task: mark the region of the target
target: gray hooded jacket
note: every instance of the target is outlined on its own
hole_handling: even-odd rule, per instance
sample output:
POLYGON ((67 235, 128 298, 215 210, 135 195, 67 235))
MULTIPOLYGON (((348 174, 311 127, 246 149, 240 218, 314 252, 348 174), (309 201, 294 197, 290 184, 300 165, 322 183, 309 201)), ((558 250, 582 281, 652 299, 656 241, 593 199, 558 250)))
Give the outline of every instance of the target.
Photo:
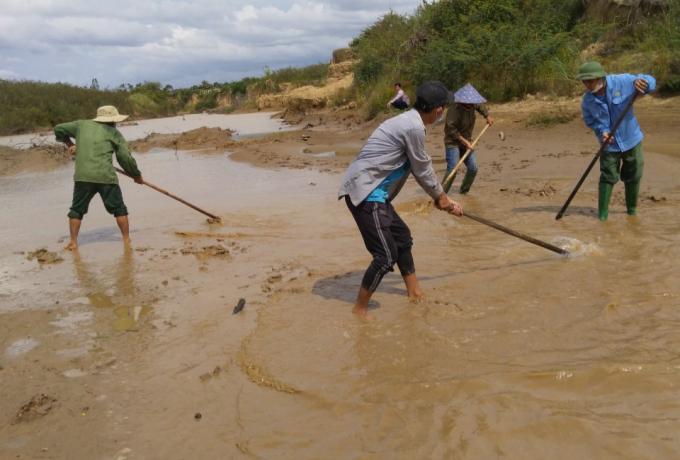
POLYGON ((442 193, 443 189, 433 169, 431 159, 425 150, 425 126, 418 111, 413 109, 383 122, 369 138, 356 158, 351 164, 343 177, 338 195, 339 200, 347 194, 356 207, 391 173, 404 165, 406 161, 410 160, 410 168, 404 176, 389 187, 388 194, 388 202, 396 197, 411 173, 424 191, 434 199, 442 193))

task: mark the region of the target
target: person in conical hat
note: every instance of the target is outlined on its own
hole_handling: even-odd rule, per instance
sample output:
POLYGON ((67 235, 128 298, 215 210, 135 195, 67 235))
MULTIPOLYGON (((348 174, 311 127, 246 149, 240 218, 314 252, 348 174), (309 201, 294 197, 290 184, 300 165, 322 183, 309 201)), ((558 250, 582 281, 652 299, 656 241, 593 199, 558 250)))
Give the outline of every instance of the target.
POLYGON ((124 138, 116 127, 116 123, 125 120, 129 116, 119 114, 115 106, 104 106, 97 109, 97 117, 92 120, 80 120, 56 125, 54 129, 56 140, 64 143, 75 158, 74 190, 72 204, 69 214, 70 243, 64 249, 73 250, 77 248, 77 240, 83 217, 88 211, 90 201, 96 194, 100 195, 107 211, 115 217, 126 245, 130 243, 129 231, 128 210, 124 203, 117 176, 112 163, 112 156, 114 152, 119 165, 139 184, 145 183, 134 159, 131 155, 124 138), (71 139, 75 139, 75 145, 71 139))
MULTIPOLYGON (((460 160, 471 147, 472 135, 476 119, 476 111, 481 114, 489 125, 493 125, 493 120, 489 115, 486 99, 468 82, 454 94, 455 103, 447 112, 445 124, 445 141, 447 168, 444 181, 460 160)), ((460 194, 467 194, 478 172, 477 159, 473 150, 464 161, 467 171, 460 188, 460 194)), ((446 194, 455 180, 455 173, 448 183, 443 184, 446 194)))
POLYGON ((636 76, 630 74, 608 75, 598 62, 591 61, 583 64, 579 69, 576 79, 581 81, 587 90, 583 97, 581 106, 583 118, 586 125, 593 130, 601 145, 606 145, 599 159, 601 172, 598 189, 598 217, 602 222, 607 219, 610 200, 613 188, 620 178, 624 183, 627 214, 636 216, 639 187, 644 165, 642 146, 643 135, 632 108, 627 112, 611 139, 610 132, 627 107, 628 103, 636 92, 648 94, 655 88, 656 80, 650 75, 641 74, 636 76))

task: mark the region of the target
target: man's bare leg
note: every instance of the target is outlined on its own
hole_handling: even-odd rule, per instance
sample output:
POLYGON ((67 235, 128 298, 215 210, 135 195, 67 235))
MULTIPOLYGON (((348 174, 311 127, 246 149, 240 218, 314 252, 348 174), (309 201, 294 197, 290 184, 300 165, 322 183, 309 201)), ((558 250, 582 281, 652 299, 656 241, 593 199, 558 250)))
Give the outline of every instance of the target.
POLYGON ((423 293, 419 285, 415 271, 414 273, 404 276, 403 277, 406 286, 409 299, 414 300, 423 300, 428 296, 423 293))
POLYGON ((82 222, 81 219, 69 218, 70 242, 65 248, 65 249, 69 250, 73 250, 77 248, 77 240, 79 232, 80 227, 82 222))
POLYGON ((356 315, 365 317, 369 315, 367 309, 369 301, 372 295, 373 294, 362 286, 360 289, 355 305, 352 311, 356 315))
POLYGON ((130 244, 131 241, 129 235, 129 222, 127 214, 126 216, 117 216, 116 219, 118 225, 122 234, 124 244, 130 244))

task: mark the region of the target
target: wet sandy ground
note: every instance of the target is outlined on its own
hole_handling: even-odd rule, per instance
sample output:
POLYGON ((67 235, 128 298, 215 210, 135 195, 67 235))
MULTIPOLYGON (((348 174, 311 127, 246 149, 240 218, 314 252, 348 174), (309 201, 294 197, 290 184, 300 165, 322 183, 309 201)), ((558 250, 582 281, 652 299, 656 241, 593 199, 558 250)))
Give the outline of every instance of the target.
MULTIPOLYGON (((496 107, 496 122, 477 149, 480 172, 469 196, 454 195, 469 211, 573 252, 568 259, 471 221, 427 209, 427 198, 412 180, 396 201, 415 237, 414 258, 427 302, 409 304, 401 278, 390 274, 375 295, 369 322, 355 319, 350 312, 363 271, 370 261, 344 203, 335 200, 340 177, 353 149, 371 130, 353 126, 345 135, 320 127, 277 137, 281 140, 249 145, 230 156, 211 150, 186 152, 154 149, 135 156, 147 180, 224 218, 221 224, 208 224, 202 215, 154 191, 120 179, 130 213, 133 247, 125 251, 113 220, 95 199, 83 225, 78 252, 59 252, 68 234, 65 215, 71 196, 73 166, 5 177, 0 182, 0 203, 6 212, 1 224, 0 344, 0 458, 415 458, 489 459, 526 458, 673 459, 680 455, 680 406, 678 402, 680 334, 677 213, 680 188, 677 184, 679 135, 672 127, 680 112, 677 102, 645 103, 636 110, 645 131, 646 163, 638 218, 625 215, 621 185, 617 186, 610 219, 604 224, 595 219, 597 173, 591 174, 562 221, 553 219, 594 153, 594 139, 578 121, 548 129, 524 128, 521 122, 533 108, 496 107), (54 264, 27 258, 41 246, 65 259, 54 264), (341 155, 330 157, 302 153, 303 148, 324 150, 333 145, 341 155), (231 315, 240 298, 247 299, 242 313, 231 315)), ((430 129, 428 146, 439 172, 445 168, 441 128, 430 129)))

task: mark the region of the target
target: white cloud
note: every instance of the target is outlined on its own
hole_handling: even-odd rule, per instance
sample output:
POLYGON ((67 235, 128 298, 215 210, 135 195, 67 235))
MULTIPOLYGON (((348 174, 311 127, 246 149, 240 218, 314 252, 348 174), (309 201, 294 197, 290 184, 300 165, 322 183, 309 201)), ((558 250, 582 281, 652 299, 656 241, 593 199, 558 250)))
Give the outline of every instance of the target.
POLYGON ((237 21, 257 20, 258 16, 256 9, 251 5, 247 5, 240 10, 233 13, 237 21))
POLYGON ((264 66, 275 68, 312 64, 329 60, 333 49, 345 46, 364 29, 390 10, 400 13, 412 13, 423 0, 358 0, 336 1, 290 0, 231 0, 119 0, 115 2, 96 2, 96 8, 91 0, 3 0, 3 12, 0 21, 0 78, 27 79, 67 82, 86 86, 96 77, 101 86, 117 87, 120 83, 135 83, 149 80, 180 87, 199 83, 203 80, 223 82, 261 74, 264 66))
POLYGON ((0 79, 16 79, 20 77, 14 72, 9 71, 2 69, 0 69, 0 79))

